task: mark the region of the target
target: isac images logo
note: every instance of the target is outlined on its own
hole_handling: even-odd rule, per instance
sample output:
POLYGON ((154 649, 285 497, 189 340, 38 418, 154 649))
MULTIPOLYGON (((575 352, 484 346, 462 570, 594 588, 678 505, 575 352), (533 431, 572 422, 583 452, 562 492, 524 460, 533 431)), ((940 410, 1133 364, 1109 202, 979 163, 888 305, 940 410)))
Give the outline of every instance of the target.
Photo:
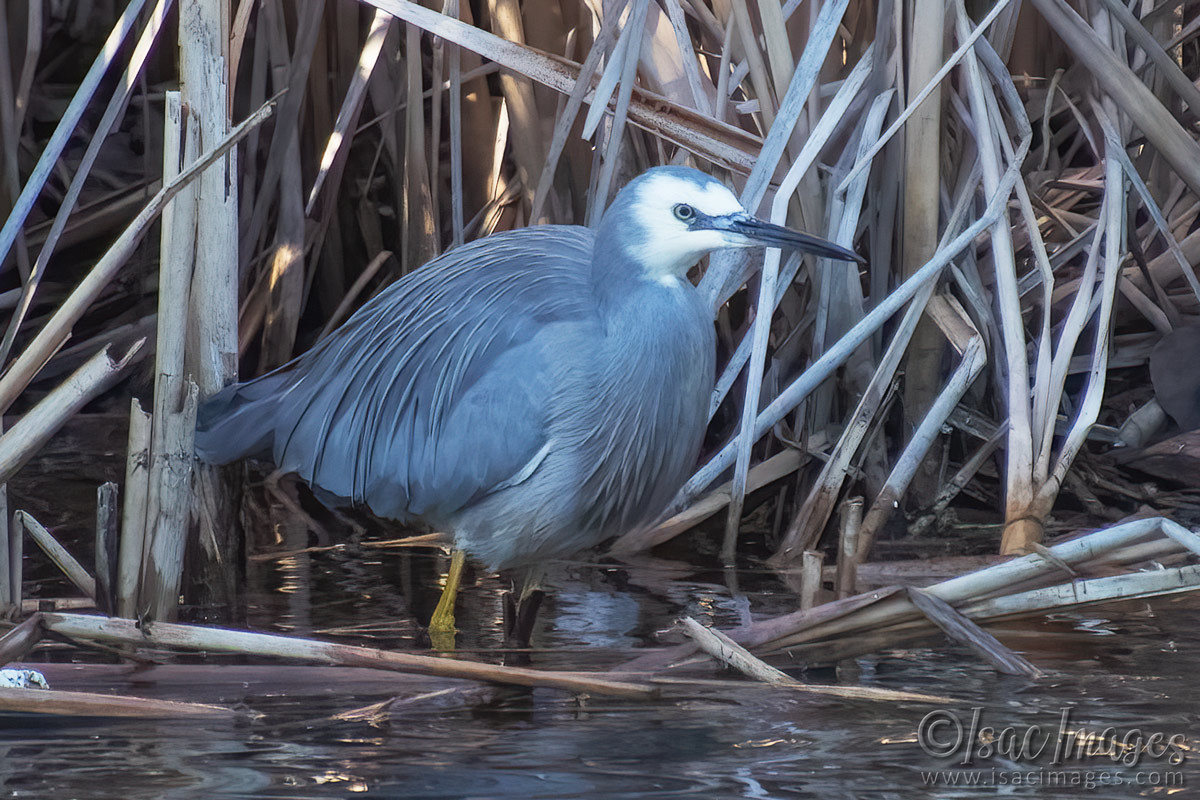
POLYGON ((1072 724, 1070 707, 1059 709, 1057 724, 997 727, 986 722, 982 706, 971 709, 970 717, 945 709, 928 712, 917 727, 917 742, 924 753, 939 759, 952 759, 958 768, 922 773, 926 785, 1036 785, 1092 789, 1098 786, 1133 785, 1153 787, 1181 787, 1185 783, 1182 768, 1191 749, 1183 733, 1109 727, 1097 731, 1072 724), (1002 764, 1005 768, 971 769, 984 763, 1002 764))

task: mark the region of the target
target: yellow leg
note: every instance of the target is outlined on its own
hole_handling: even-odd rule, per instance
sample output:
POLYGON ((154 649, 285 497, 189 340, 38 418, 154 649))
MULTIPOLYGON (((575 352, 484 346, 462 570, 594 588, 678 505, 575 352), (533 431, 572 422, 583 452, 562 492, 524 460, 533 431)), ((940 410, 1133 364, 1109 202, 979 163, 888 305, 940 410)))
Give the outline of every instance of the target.
POLYGON ((465 559, 465 552, 457 549, 453 551, 450 568, 446 579, 446 583, 437 606, 432 614, 428 630, 432 646, 436 649, 452 651, 455 645, 455 636, 456 632, 454 610, 465 559))

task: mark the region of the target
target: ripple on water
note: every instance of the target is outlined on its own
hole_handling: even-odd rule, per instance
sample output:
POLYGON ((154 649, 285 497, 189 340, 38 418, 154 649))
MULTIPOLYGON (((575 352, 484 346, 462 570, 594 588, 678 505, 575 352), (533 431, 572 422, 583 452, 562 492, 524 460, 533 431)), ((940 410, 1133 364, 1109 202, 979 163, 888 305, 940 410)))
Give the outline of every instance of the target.
MULTIPOLYGON (((385 721, 335 722, 332 715, 388 698, 385 694, 263 684, 214 688, 204 700, 246 704, 264 716, 255 722, 194 723, 0 717, 0 794, 13 797, 230 798, 602 798, 979 797, 979 791, 922 788, 921 772, 949 766, 922 753, 914 735, 928 705, 818 699, 761 688, 698 690, 679 702, 628 703, 592 698, 582 705, 551 691, 463 691, 397 708, 385 721)), ((943 644, 886 651, 808 675, 808 679, 937 693, 960 698, 949 710, 967 720, 976 706, 993 726, 1054 725, 1066 705, 1076 726, 1178 732, 1200 739, 1200 707, 1194 687, 1200 664, 1200 598, 1179 597, 1008 625, 999 635, 1048 672, 1039 682, 998 675, 964 648, 943 644)), ((534 666, 593 668, 631 656, 683 612, 723 625, 735 624, 742 609, 712 573, 661 581, 641 574, 634 583, 622 569, 570 566, 551 575, 552 587, 536 639, 545 651, 532 654, 534 666)), ((406 598, 404 587, 432 583, 411 573, 432 563, 383 553, 369 570, 342 551, 287 561, 285 575, 259 579, 250 620, 252 627, 310 627, 331 638, 410 649, 432 598, 406 598)), ((495 647, 502 579, 478 572, 467 581, 458 619, 465 647, 495 647)), ((793 600, 766 577, 747 574, 741 578, 756 614, 779 613, 793 600)), ((1137 796, 1127 788, 1086 791, 1089 800, 1137 796)), ((1042 798, 1044 791, 1007 787, 1006 794, 1042 798)), ((145 683, 135 692, 154 696, 155 684, 145 683)))

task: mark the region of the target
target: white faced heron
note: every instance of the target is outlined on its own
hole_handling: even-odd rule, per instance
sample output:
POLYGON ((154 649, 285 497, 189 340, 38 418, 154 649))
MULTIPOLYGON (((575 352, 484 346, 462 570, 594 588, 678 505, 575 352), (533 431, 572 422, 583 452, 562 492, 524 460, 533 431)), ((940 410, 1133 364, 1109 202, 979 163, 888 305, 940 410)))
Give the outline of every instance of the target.
POLYGON ((200 457, 220 464, 251 455, 263 455, 344 504, 365 505, 378 515, 399 520, 419 520, 453 536, 456 546, 493 568, 526 566, 572 553, 642 524, 660 514, 690 474, 701 447, 714 380, 715 338, 712 312, 685 275, 698 260, 713 250, 767 245, 802 250, 837 259, 860 260, 855 254, 830 242, 755 219, 722 183, 690 167, 658 167, 639 176, 620 191, 595 230, 576 226, 538 226, 494 235, 448 251, 380 292, 331 335, 288 364, 257 379, 230 386, 202 405, 195 443, 200 457))

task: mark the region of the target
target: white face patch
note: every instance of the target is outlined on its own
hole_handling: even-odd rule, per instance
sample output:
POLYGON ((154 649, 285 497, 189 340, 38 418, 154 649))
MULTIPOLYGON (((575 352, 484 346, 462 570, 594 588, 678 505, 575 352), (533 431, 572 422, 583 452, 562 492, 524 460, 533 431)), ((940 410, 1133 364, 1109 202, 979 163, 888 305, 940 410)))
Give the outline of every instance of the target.
POLYGON ((676 278, 685 275, 688 269, 710 251, 745 244, 742 239, 719 231, 707 230, 690 230, 688 223, 675 217, 674 208, 680 204, 689 205, 701 214, 714 217, 743 212, 743 208, 730 189, 716 182, 701 186, 691 181, 665 174, 650 177, 639 186, 634 200, 633 217, 642 228, 628 254, 657 279, 676 278))
POLYGON ((703 213, 712 216, 741 212, 743 208, 732 192, 724 185, 714 182, 703 186, 666 174, 650 176, 638 187, 636 202, 644 211, 651 207, 662 209, 668 212, 678 203, 687 203, 703 213))

